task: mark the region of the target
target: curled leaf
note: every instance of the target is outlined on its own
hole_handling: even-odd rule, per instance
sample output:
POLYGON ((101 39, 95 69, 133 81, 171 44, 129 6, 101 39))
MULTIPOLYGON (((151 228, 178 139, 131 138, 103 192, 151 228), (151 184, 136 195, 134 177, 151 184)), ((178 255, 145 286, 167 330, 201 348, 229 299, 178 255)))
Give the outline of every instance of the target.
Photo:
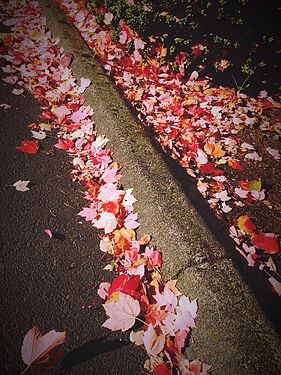
POLYGON ((28 331, 24 338, 21 352, 24 363, 30 367, 32 366, 34 369, 39 368, 49 369, 51 367, 57 364, 60 359, 59 357, 54 355, 55 348, 56 349, 65 342, 66 334, 65 332, 56 332, 54 329, 43 336, 42 335, 39 328, 36 324, 33 328, 28 331))

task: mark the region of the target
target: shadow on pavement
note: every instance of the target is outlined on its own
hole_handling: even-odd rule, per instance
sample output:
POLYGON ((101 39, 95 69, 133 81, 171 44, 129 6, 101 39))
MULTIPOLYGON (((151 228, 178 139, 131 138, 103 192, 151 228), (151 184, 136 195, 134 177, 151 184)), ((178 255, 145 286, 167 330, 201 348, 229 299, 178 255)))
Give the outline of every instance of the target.
POLYGON ((107 336, 99 338, 97 338, 91 341, 85 343, 76 349, 67 354, 63 359, 61 364, 62 370, 68 370, 74 366, 80 364, 89 360, 92 358, 97 356, 103 353, 109 352, 130 344, 131 342, 119 339, 114 339, 106 341, 107 336))

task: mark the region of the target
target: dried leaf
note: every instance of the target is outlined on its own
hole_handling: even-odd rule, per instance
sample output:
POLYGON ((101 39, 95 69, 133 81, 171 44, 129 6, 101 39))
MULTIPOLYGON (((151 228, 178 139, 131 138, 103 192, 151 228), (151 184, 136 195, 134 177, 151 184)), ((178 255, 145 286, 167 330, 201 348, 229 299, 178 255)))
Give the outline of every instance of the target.
POLYGON ((21 95, 24 91, 24 89, 18 89, 16 88, 12 90, 12 93, 15 95, 21 95))
POLYGON ((136 317, 140 314, 140 307, 139 302, 130 296, 116 291, 113 295, 114 298, 111 298, 107 303, 103 304, 103 306, 107 314, 110 318, 105 321, 102 326, 111 329, 112 331, 119 330, 126 331, 134 325, 136 317))
POLYGON ((165 342, 165 335, 161 334, 162 335, 157 335, 157 334, 152 325, 153 324, 149 324, 149 326, 148 330, 144 332, 144 334, 143 339, 145 348, 149 356, 156 356, 163 350, 165 342))
POLYGON ((14 186, 18 192, 19 191, 24 192, 30 190, 27 186, 28 185, 30 181, 24 181, 20 180, 16 182, 11 186, 14 186))
POLYGON ((44 369, 49 368, 58 363, 54 363, 54 357, 52 354, 52 352, 65 342, 66 334, 65 332, 57 332, 53 330, 42 336, 39 327, 35 325, 33 328, 28 331, 24 338, 22 348, 22 358, 25 364, 34 368, 39 367, 44 367, 44 369))

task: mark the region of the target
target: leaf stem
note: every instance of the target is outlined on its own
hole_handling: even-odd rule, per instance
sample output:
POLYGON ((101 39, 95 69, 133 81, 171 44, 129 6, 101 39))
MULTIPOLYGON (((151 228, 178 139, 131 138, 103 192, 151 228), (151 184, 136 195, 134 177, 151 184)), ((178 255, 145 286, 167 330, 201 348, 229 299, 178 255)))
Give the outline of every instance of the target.
POLYGON ((134 318, 139 321, 145 325, 148 326, 148 324, 144 321, 141 319, 137 317, 134 318))
POLYGON ((31 366, 32 365, 28 365, 21 373, 20 375, 22 375, 26 374, 29 370, 31 366))

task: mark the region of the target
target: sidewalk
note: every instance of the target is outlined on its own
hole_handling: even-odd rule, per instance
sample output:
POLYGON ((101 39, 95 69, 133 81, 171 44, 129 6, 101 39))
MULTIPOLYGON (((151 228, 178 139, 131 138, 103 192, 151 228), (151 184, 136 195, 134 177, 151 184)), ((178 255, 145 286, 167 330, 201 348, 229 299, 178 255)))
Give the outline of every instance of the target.
MULTIPOLYGON (((73 69, 77 79, 83 76, 92 79, 93 83, 87 90, 85 97, 95 110, 94 116, 98 131, 105 133, 110 140, 110 146, 115 152, 115 158, 123 164, 123 183, 125 188, 133 187, 135 196, 138 200, 136 206, 141 222, 140 233, 152 233, 156 242, 161 246, 164 257, 164 272, 165 280, 176 275, 179 279, 179 286, 183 293, 199 300, 199 315, 192 348, 198 357, 218 368, 216 374, 277 374, 281 372, 280 339, 258 304, 253 292, 246 284, 230 258, 230 252, 225 250, 221 244, 210 231, 180 186, 171 170, 175 165, 168 166, 155 143, 148 138, 138 122, 98 63, 91 57, 91 53, 82 41, 79 35, 51 1, 40 1, 48 20, 49 26, 52 32, 59 37, 64 48, 74 54, 73 69)), ((280 302, 276 300, 275 304, 280 310, 280 302)))
POLYGON ((23 338, 30 328, 38 323, 44 334, 52 329, 59 331, 66 331, 67 337, 64 347, 66 355, 62 363, 62 371, 66 371, 70 374, 125 374, 141 374, 146 354, 129 341, 128 336, 120 332, 113 333, 101 326, 105 319, 105 314, 101 305, 102 301, 97 294, 97 287, 101 282, 109 279, 110 273, 102 269, 107 263, 102 259, 103 254, 99 249, 99 232, 77 214, 85 204, 79 185, 72 182, 68 172, 70 167, 68 157, 63 151, 55 149, 56 137, 44 138, 37 154, 31 155, 15 150, 22 140, 29 139, 31 134, 27 126, 33 122, 39 121, 37 115, 41 112, 39 103, 28 93, 17 96, 12 93, 15 86, 0 82, 0 102, 12 105, 11 109, 0 109, 1 123, 0 131, 1 137, 0 153, 1 161, 1 218, 0 222, 1 242, 1 272, 0 323, 1 339, 0 374, 5 375, 19 375, 25 366, 21 358, 21 349, 23 338), (29 191, 20 192, 10 185, 19 180, 29 180, 29 191), (44 229, 50 229, 53 234, 52 240, 44 233, 44 229))

